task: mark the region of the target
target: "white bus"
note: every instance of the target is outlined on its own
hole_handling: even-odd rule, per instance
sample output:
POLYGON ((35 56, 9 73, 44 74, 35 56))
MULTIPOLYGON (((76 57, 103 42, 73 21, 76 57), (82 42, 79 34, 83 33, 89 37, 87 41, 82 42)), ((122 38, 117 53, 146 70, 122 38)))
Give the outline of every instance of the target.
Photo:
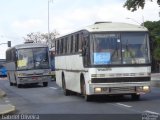
POLYGON ((140 94, 144 94, 150 92, 150 78, 151 68, 149 40, 148 31, 145 27, 124 23, 98 22, 94 24, 84 28, 84 29, 62 36, 56 39, 56 54, 55 58, 56 80, 57 84, 63 88, 65 95, 69 95, 72 91, 79 93, 83 95, 86 101, 90 101, 93 95, 130 95, 134 99, 140 99, 140 94))
POLYGON ((17 85, 18 89, 19 88, 24 84, 38 83, 42 83, 44 87, 48 86, 48 80, 51 80, 50 72, 49 49, 47 45, 38 43, 27 43, 25 44, 17 45, 11 48, 6 51, 6 60, 7 76, 9 80, 11 86, 13 85, 17 85))

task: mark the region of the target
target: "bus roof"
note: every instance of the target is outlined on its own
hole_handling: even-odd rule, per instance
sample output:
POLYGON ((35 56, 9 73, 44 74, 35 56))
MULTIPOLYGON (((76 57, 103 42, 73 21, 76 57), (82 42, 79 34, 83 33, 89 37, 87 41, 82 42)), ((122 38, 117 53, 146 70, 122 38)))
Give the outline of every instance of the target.
POLYGON ((70 35, 77 32, 83 31, 87 31, 92 33, 93 32, 98 32, 96 33, 101 32, 148 32, 148 29, 146 27, 138 25, 131 24, 127 23, 113 22, 96 22, 95 24, 91 25, 88 26, 83 28, 84 29, 79 29, 79 30, 72 32, 68 34, 61 35, 58 37, 56 38, 58 39, 67 35, 70 35))
POLYGON ((138 31, 136 32, 141 31, 148 31, 147 28, 146 28, 143 26, 135 25, 127 23, 112 22, 98 22, 85 28, 85 30, 89 31, 90 32, 98 32, 109 31, 107 32, 118 31, 127 32, 131 31, 135 32, 138 31))
POLYGON ((13 48, 18 49, 26 48, 39 47, 48 47, 48 45, 40 43, 25 43, 27 44, 22 44, 16 45, 11 48, 8 49, 8 50, 13 48))

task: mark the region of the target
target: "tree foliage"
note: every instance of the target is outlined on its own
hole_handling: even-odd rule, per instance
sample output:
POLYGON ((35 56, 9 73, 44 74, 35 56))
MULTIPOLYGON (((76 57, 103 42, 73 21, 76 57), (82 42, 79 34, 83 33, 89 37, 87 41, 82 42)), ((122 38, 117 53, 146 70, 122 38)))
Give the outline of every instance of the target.
POLYGON ((25 42, 32 41, 35 43, 44 43, 49 45, 50 46, 54 46, 54 44, 55 38, 60 34, 56 31, 55 31, 51 33, 50 33, 48 37, 48 33, 44 33, 36 32, 35 33, 33 32, 26 35, 26 37, 24 37, 24 40, 25 42))
POLYGON ((152 48, 153 46, 153 52, 152 50, 153 57, 155 60, 160 62, 160 21, 152 21, 154 22, 150 21, 146 21, 145 23, 144 21, 144 25, 147 29, 148 28, 150 35, 153 45, 152 48))
POLYGON ((150 36, 154 39, 156 39, 160 37, 160 21, 147 21, 143 23, 145 24, 144 25, 147 29, 148 27, 149 33, 150 31, 150 36))
POLYGON ((24 37, 25 42, 32 41, 35 43, 45 43, 46 41, 43 36, 40 32, 34 33, 33 32, 28 34, 26 35, 28 36, 24 37))
MULTIPOLYGON (((124 5, 123 7, 125 7, 129 10, 133 12, 137 10, 137 9, 141 7, 143 9, 145 5, 146 0, 127 0, 124 5)), ((157 4, 159 4, 160 6, 160 0, 157 0, 157 4)), ((152 2, 154 0, 148 0, 152 2)))

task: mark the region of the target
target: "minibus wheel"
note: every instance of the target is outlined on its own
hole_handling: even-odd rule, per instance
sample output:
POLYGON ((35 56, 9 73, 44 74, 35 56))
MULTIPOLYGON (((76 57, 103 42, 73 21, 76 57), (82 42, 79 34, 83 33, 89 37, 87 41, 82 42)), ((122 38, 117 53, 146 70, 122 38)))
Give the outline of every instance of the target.
POLYGON ((22 84, 17 84, 17 88, 22 88, 22 84))
POLYGON ((48 86, 48 82, 43 82, 43 86, 46 87, 48 86))
POLYGON ((13 86, 14 85, 11 81, 10 84, 10 86, 13 86))

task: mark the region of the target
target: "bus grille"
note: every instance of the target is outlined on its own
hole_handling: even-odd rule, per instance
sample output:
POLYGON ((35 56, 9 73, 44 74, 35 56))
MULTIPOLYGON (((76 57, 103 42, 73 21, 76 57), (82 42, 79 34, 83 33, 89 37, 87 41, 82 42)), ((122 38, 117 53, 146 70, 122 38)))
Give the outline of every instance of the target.
POLYGON ((110 92, 113 93, 122 93, 135 92, 136 91, 135 87, 112 87, 114 88, 110 88, 110 92))
POLYGON ((150 81, 150 77, 123 77, 121 78, 92 78, 91 81, 93 83, 108 83, 121 82, 145 82, 150 81))

